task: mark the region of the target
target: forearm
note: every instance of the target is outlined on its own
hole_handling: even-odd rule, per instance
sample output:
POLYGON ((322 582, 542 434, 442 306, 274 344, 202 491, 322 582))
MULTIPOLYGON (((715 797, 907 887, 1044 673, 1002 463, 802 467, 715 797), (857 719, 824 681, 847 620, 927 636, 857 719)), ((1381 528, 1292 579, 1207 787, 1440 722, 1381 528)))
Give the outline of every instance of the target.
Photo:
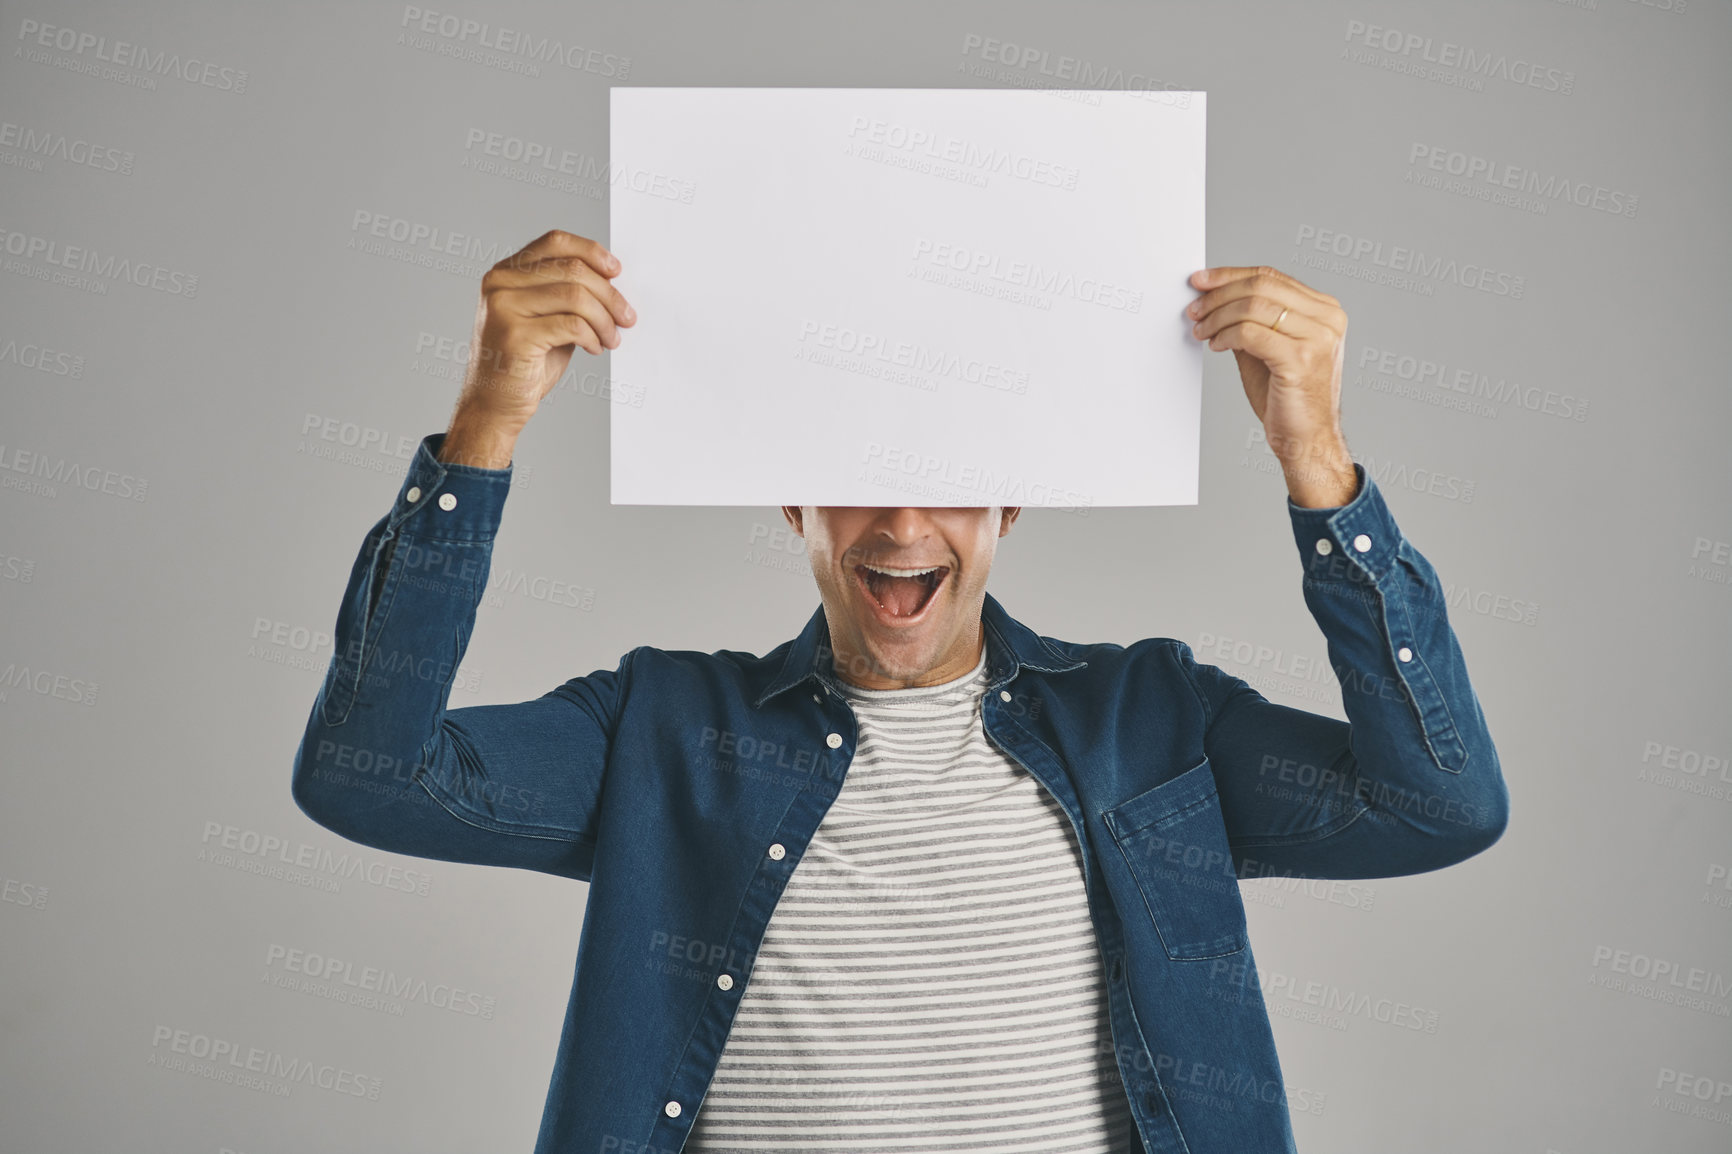
POLYGON ((1348 723, 1268 702, 1243 682, 1211 667, 1198 667, 1218 704, 1209 735, 1211 756, 1225 781, 1222 795, 1235 854, 1256 864, 1252 872, 1288 872, 1331 877, 1397 876, 1439 868, 1482 851, 1498 838, 1507 819, 1508 799, 1498 757, 1447 614, 1444 590, 1431 564, 1401 535, 1375 487, 1361 472, 1358 481, 1366 490, 1342 508, 1290 509, 1296 542, 1305 561, 1304 597, 1327 642, 1348 723))
POLYGON ((1332 566, 1321 556, 1304 585, 1304 598, 1323 632, 1348 719, 1350 751, 1339 766, 1344 778, 1333 786, 1334 797, 1347 797, 1346 812, 1365 807, 1355 824, 1363 828, 1328 851, 1331 857, 1367 868, 1381 859, 1409 872, 1439 868, 1483 850, 1498 838, 1506 818, 1508 799, 1495 746, 1468 675, 1464 654, 1448 617, 1444 588, 1429 561, 1406 539, 1379 540, 1377 527, 1362 522, 1343 535, 1350 551, 1370 565, 1374 578, 1349 564, 1332 566), (1354 546, 1371 536, 1371 548, 1360 554, 1354 546))
POLYGON ((485 472, 439 463, 426 441, 419 449, 390 512, 371 528, 354 563, 333 631, 333 657, 312 711, 295 768, 293 792, 304 809, 323 823, 333 817, 339 824, 362 810, 377 810, 403 798, 411 788, 423 750, 436 749, 449 698, 485 586, 509 471, 485 472))

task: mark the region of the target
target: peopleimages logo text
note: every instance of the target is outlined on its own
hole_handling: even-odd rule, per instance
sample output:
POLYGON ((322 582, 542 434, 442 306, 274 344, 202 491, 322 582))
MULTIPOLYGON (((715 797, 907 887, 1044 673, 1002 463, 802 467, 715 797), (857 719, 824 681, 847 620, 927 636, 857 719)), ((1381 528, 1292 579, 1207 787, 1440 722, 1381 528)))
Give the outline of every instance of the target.
POLYGON ((1525 295, 1525 278, 1472 262, 1459 262, 1453 257, 1429 256, 1421 250, 1399 245, 1385 246, 1383 241, 1303 224, 1297 230, 1295 245, 1314 249, 1342 259, 1360 262, 1423 279, 1445 281, 1496 295, 1520 299, 1525 295))
POLYGON ((1568 95, 1573 93, 1574 72, 1541 65, 1499 52, 1478 50, 1471 46, 1356 20, 1348 19, 1345 38, 1350 43, 1402 57, 1416 57, 1423 62, 1491 79, 1498 79, 1568 95))

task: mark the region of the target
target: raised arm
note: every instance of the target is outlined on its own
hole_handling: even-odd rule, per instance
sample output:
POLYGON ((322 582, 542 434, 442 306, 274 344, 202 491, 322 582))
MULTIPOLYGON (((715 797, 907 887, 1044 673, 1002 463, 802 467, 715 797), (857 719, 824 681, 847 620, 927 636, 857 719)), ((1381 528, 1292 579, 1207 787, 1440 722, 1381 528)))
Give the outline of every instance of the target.
POLYGON ((1282 874, 1338 878, 1384 877, 1424 872, 1462 861, 1494 844, 1507 824, 1508 796, 1496 750, 1447 614, 1443 588, 1432 565, 1400 532, 1374 482, 1355 464, 1360 491, 1340 508, 1305 509, 1288 501, 1295 539, 1305 566, 1304 597, 1324 636, 1341 691, 1347 722, 1268 701, 1239 677, 1181 655, 1211 711, 1205 742, 1239 876, 1282 874))
POLYGON ((384 850, 442 860, 509 866, 587 880, 592 867, 594 819, 615 722, 630 681, 631 653, 616 668, 573 679, 530 702, 449 709, 449 693, 472 632, 509 486, 516 437, 580 345, 594 354, 619 343, 616 326, 634 323, 632 310, 608 282, 620 264, 592 240, 551 231, 485 275, 468 376, 449 429, 422 440, 390 511, 370 528, 353 565, 334 629, 334 653, 295 756, 291 794, 308 817, 346 838, 384 850))
POLYGON ((627 682, 630 654, 614 669, 574 679, 531 702, 449 709, 449 694, 486 587, 492 549, 511 473, 438 461, 447 433, 423 439, 390 512, 369 530, 354 564, 334 628, 334 653, 295 756, 291 795, 307 816, 344 837, 379 849, 441 860, 511 866, 587 880, 591 866, 593 814, 608 758, 610 732, 627 682))
POLYGON ((1347 722, 1268 702, 1251 686, 1183 650, 1180 657, 1210 711, 1205 744, 1239 876, 1278 873, 1353 879, 1419 873, 1459 861, 1489 847, 1506 828, 1508 797, 1494 746, 1446 611, 1445 594, 1430 563, 1402 535, 1376 486, 1349 454, 1340 428, 1340 397, 1347 317, 1338 300, 1268 266, 1201 269, 1190 280, 1203 294, 1187 308, 1196 338, 1235 353, 1245 394, 1285 475, 1294 538, 1305 566, 1304 597, 1325 638, 1342 693, 1347 722))

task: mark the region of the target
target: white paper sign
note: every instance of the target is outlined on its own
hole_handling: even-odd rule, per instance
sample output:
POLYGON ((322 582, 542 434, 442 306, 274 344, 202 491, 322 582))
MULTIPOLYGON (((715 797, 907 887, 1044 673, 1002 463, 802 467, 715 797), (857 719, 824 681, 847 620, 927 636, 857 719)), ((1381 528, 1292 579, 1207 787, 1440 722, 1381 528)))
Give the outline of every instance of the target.
POLYGON ((1204 265, 1205 93, 1049 90, 614 87, 610 91, 610 239, 625 271, 614 281, 639 314, 609 356, 613 504, 1072 507, 1196 504, 1203 351, 1182 311, 1198 295, 1186 278, 1204 265))

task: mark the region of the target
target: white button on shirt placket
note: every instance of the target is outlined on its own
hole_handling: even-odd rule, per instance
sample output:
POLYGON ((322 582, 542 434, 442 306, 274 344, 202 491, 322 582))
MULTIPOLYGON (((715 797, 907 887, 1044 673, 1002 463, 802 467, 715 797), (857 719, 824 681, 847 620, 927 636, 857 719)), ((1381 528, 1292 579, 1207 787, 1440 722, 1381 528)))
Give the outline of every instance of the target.
POLYGON ((439 506, 442 510, 449 511, 453 509, 457 503, 457 497, 448 491, 440 496, 438 502, 439 506))

